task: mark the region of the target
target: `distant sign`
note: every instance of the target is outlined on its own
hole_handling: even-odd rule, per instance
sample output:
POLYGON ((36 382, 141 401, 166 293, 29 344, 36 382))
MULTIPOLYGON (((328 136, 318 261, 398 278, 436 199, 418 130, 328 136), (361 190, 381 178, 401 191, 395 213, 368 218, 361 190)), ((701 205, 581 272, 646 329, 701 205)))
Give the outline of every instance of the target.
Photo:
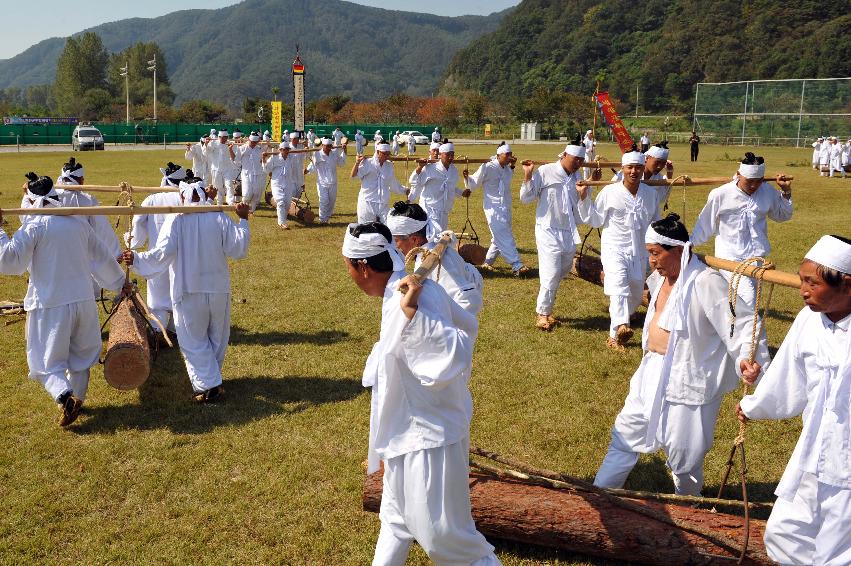
POLYGON ((73 117, 57 118, 45 118, 23 117, 4 117, 3 120, 4 125, 16 125, 37 124, 41 125, 52 124, 58 124, 73 125, 78 123, 78 118, 73 117))
POLYGON ((490 123, 486 123, 484 127, 484 136, 487 137, 491 137, 492 133, 492 126, 490 123))

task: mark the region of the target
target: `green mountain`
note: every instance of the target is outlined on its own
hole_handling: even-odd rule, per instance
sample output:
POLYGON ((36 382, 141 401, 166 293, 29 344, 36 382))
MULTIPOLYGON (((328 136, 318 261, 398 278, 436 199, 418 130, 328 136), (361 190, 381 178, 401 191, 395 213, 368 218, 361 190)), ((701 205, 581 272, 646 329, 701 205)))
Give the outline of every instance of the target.
POLYGON ((651 110, 676 109, 687 110, 693 101, 695 83, 761 79, 835 77, 851 77, 851 18, 846 0, 649 0, 638 2, 622 0, 523 0, 492 34, 483 35, 455 55, 442 82, 442 91, 473 90, 508 99, 528 95, 540 88, 591 94, 602 70, 604 77, 601 85, 617 98, 632 102, 639 84, 641 108, 651 110))
MULTIPOLYGON (((356 100, 371 100, 397 92, 413 95, 429 95, 436 91, 441 76, 454 53, 479 36, 495 30, 508 10, 488 16, 446 17, 373 8, 338 0, 246 0, 239 4, 216 10, 186 10, 151 19, 133 18, 101 25, 88 29, 100 35, 108 51, 117 52, 137 42, 157 42, 162 49, 177 102, 199 98, 220 102, 236 108, 246 96, 269 97, 271 87, 278 86, 285 100, 292 98, 291 64, 298 44, 306 67, 306 89, 309 100, 335 94, 349 95, 356 100)), ((54 38, 40 42, 13 58, 0 61, 0 88, 52 83, 55 78, 57 60, 65 44, 65 38, 54 38)))

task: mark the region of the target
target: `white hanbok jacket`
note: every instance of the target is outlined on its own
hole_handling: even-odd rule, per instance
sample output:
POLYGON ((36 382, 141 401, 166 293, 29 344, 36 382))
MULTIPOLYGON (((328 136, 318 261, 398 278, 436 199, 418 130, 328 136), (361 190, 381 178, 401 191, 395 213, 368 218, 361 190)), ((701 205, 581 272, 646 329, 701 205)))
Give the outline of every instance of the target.
POLYGON ((589 194, 584 201, 580 201, 576 187, 576 183, 581 173, 568 174, 559 163, 549 163, 538 168, 533 174, 532 179, 528 182, 522 182, 520 190, 520 201, 524 204, 529 204, 537 200, 536 215, 536 224, 546 227, 572 232, 574 245, 581 242, 577 227, 579 223, 587 222, 592 200, 589 194))
POLYGON ((337 185, 337 168, 345 165, 346 156, 342 149, 334 149, 327 155, 321 150, 313 153, 308 168, 308 173, 316 172, 317 184, 324 187, 332 187, 337 185))
POLYGON ((456 196, 461 196, 463 189, 458 187, 460 176, 454 164, 450 164, 447 169, 441 162, 425 164, 419 175, 414 169, 409 179, 411 188, 410 201, 419 200, 419 204, 427 211, 431 210, 441 212, 448 212, 452 210, 456 196))
POLYGON ((361 182, 360 197, 366 201, 386 205, 388 201, 390 193, 406 195, 407 191, 405 187, 400 184, 395 175, 393 164, 388 160, 379 166, 377 155, 362 161, 356 173, 361 182))
POLYGON ((495 159, 481 165, 467 180, 467 187, 472 191, 481 186, 483 193, 483 206, 485 210, 504 212, 510 214, 512 201, 511 188, 511 183, 514 171, 509 165, 503 167, 495 159))

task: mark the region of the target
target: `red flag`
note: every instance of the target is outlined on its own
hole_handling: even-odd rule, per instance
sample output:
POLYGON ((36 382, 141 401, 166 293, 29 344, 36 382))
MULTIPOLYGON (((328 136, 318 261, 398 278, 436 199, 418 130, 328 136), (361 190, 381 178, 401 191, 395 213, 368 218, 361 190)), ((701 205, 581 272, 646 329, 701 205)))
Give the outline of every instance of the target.
POLYGON ((604 122, 611 130, 623 154, 632 148, 634 142, 620 119, 614 106, 610 99, 607 91, 595 93, 597 104, 600 108, 604 122))

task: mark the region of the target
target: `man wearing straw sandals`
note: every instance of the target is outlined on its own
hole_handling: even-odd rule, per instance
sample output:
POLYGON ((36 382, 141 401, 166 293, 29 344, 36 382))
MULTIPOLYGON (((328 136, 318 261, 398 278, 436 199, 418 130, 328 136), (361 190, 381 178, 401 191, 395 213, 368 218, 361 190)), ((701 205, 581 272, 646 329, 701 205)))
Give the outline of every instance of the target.
POLYGON ((429 223, 427 235, 430 239, 448 228, 448 217, 453 207, 456 196, 470 197, 470 189, 462 189, 458 186, 460 181, 457 169, 453 164, 455 154, 454 145, 448 142, 439 146, 439 161, 435 163, 420 163, 409 179, 411 188, 409 200, 413 201, 419 198, 419 205, 428 213, 429 223))
POLYGON ((419 281, 405 272, 404 262, 387 227, 379 223, 348 225, 341 251, 351 279, 368 296, 382 298, 380 335, 367 360, 362 379, 364 387, 372 387, 368 460, 368 474, 384 468, 380 516, 381 525, 372 564, 376 566, 403 565, 415 539, 434 563, 444 565, 497 566, 500 562, 472 519, 469 488, 469 429, 472 412, 472 398, 467 384, 478 325, 476 317, 463 310, 432 280, 419 281))
POLYGON ((328 138, 322 138, 320 150, 314 152, 308 165, 307 172, 316 172, 316 178, 319 203, 319 222, 327 225, 334 211, 338 187, 337 167, 344 166, 346 157, 346 143, 340 148, 333 148, 333 141, 328 138))
POLYGON ((362 155, 357 156, 351 172, 351 178, 359 178, 361 185, 357 202, 357 215, 358 223, 364 223, 376 221, 386 223, 388 208, 388 200, 391 193, 401 194, 407 197, 410 190, 400 184, 395 175, 393 164, 388 160, 391 149, 390 145, 383 141, 375 145, 375 155, 369 159, 362 155))
MULTIPOLYGON (((25 297, 27 356, 30 378, 39 382, 61 407, 59 425, 65 427, 77 419, 87 394, 90 367, 96 363, 102 348, 98 310, 92 291, 92 278, 104 288, 116 291, 122 288, 126 276, 114 256, 83 219, 74 216, 47 215, 28 217, 11 239, 0 228, 0 273, 18 276, 29 270, 28 290, 25 297)), ((32 209, 62 207, 61 200, 50 178, 30 172, 27 176, 26 197, 32 209)))
MULTIPOLYGON (((669 152, 668 143, 666 139, 641 152, 645 154, 645 160, 643 180, 656 180, 671 179, 673 176, 673 163, 668 160, 669 152), (662 169, 666 169, 666 174, 662 174, 662 169)), ((658 220, 662 217, 663 209, 667 203, 672 187, 668 185, 652 187, 656 190, 658 202, 657 214, 654 220, 658 220)), ((612 179, 612 182, 622 181, 623 177, 623 172, 619 170, 612 179)))

